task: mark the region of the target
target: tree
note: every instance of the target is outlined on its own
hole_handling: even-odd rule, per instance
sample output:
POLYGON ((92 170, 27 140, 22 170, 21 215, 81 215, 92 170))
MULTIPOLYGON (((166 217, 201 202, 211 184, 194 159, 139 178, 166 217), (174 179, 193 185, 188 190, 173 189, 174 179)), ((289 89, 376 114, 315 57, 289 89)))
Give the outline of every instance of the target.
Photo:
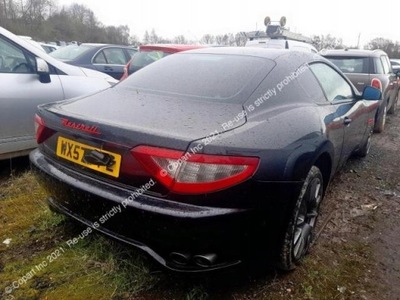
POLYGON ((129 43, 131 45, 135 47, 136 47, 140 46, 141 42, 140 44, 140 40, 138 36, 134 34, 135 35, 130 36, 129 43))
POLYGON ((180 35, 176 36, 173 40, 174 43, 179 44, 187 44, 188 42, 184 35, 180 35))
POLYGON ((230 46, 235 46, 236 44, 235 35, 234 37, 233 33, 228 33, 230 34, 227 34, 228 39, 227 40, 227 44, 230 46))
POLYGON ((399 42, 394 42, 391 40, 380 37, 372 40, 363 48, 370 50, 380 49, 386 52, 390 58, 400 58, 400 46, 399 42))
POLYGON ((159 43, 160 38, 156 33, 154 28, 153 28, 150 35, 150 42, 151 44, 155 44, 159 43))
POLYGON ((323 49, 342 49, 346 47, 343 44, 343 39, 334 37, 329 34, 325 36, 324 35, 318 36, 313 36, 312 39, 312 43, 318 51, 322 50, 323 49))
POLYGON ((224 34, 222 35, 217 35, 215 38, 215 42, 216 40, 217 45, 224 46, 230 45, 229 44, 229 38, 228 34, 224 34))
POLYGON ((203 36, 200 41, 201 44, 205 44, 210 45, 215 43, 215 36, 214 36, 210 34, 207 34, 203 35, 203 36))
POLYGON ((149 44, 150 42, 150 36, 147 30, 146 29, 143 39, 143 43, 145 44, 149 44))
POLYGON ((247 38, 245 34, 243 33, 236 33, 235 38, 236 47, 237 46, 245 46, 247 41, 247 38))

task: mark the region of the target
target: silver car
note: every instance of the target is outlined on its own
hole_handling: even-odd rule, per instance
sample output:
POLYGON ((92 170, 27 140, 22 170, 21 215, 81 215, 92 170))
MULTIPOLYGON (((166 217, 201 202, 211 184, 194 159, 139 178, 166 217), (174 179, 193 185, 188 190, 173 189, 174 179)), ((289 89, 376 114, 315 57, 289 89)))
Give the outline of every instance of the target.
POLYGON ((34 116, 36 109, 39 104, 62 100, 96 92, 108 88, 117 82, 114 78, 100 72, 66 64, 51 57, 41 50, 3 28, 0 27, 0 153, 0 160, 28 154, 36 145, 34 134, 34 116))
POLYGON ((346 49, 342 50, 322 50, 320 54, 335 64, 350 80, 361 94, 367 85, 371 85, 382 90, 382 100, 379 105, 375 120, 374 132, 383 132, 386 122, 386 113, 392 114, 395 113, 399 96, 399 86, 396 74, 393 71, 387 54, 381 50, 369 50, 346 49))

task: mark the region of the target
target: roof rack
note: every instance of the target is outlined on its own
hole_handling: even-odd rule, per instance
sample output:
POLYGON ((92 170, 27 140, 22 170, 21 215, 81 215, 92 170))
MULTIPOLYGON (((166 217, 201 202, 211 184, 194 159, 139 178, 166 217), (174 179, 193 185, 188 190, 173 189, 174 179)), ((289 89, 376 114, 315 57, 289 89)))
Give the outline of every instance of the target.
POLYGON ((285 28, 286 22, 286 17, 282 16, 279 22, 271 22, 271 18, 267 16, 264 20, 264 23, 266 27, 266 32, 260 31, 254 31, 246 33, 246 36, 251 40, 263 38, 280 39, 291 40, 309 43, 312 43, 312 39, 301 34, 296 33, 292 32, 285 28))

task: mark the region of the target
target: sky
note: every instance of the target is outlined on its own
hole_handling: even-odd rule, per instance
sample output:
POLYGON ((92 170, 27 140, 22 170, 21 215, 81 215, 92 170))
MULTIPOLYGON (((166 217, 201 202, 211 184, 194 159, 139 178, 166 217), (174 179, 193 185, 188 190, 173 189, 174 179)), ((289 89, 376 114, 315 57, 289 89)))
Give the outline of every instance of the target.
POLYGON ((74 3, 84 4, 94 12, 100 22, 106 25, 129 25, 131 33, 142 39, 146 29, 150 32, 153 28, 158 35, 167 38, 172 38, 178 35, 184 35, 189 39, 200 40, 203 35, 207 33, 215 35, 219 34, 258 30, 265 30, 263 19, 269 15, 273 21, 278 21, 284 15, 287 19, 287 26, 290 30, 306 35, 325 35, 330 34, 343 40, 345 45, 352 46, 357 45, 359 34, 361 46, 376 37, 383 37, 396 41, 400 41, 400 0, 381 0, 375 3, 358 0, 313 1, 309 0, 298 1, 294 0, 277 1, 245 0, 129 0, 72 0, 57 0, 58 5, 68 5, 74 3))

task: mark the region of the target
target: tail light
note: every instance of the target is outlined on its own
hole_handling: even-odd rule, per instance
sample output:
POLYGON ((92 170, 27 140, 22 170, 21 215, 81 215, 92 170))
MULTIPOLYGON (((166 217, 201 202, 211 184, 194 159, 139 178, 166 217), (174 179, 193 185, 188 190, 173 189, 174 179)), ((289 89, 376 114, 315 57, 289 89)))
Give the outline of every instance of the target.
POLYGON ((373 78, 371 82, 371 86, 380 90, 381 92, 382 90, 382 84, 380 80, 376 78, 373 78))
POLYGON ((236 185, 250 178, 255 172, 259 163, 259 158, 253 157, 229 156, 185 153, 181 151, 160 148, 147 146, 139 146, 131 150, 132 155, 140 162, 147 171, 172 192, 184 194, 196 194, 213 192, 236 185))
POLYGON ((121 81, 125 79, 129 76, 129 70, 131 62, 130 60, 124 67, 123 70, 123 74, 121 78, 120 77, 120 81, 121 81))
POLYGON ((50 137, 55 133, 55 131, 46 127, 45 124, 44 120, 39 116, 36 113, 34 118, 35 124, 36 140, 38 144, 42 143, 50 137))

